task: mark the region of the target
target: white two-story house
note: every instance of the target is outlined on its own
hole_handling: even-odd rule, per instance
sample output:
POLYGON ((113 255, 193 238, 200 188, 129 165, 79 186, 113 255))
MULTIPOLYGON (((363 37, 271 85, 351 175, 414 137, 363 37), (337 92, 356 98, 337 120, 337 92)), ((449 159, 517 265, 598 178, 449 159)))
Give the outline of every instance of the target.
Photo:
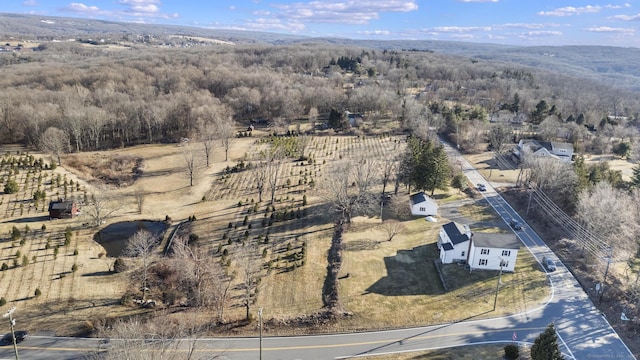
POLYGON ((520 246, 520 242, 514 233, 483 233, 475 232, 471 237, 469 244, 469 248, 467 262, 472 270, 480 269, 489 270, 500 270, 508 272, 513 272, 515 268, 518 253, 520 246))
POLYGON ((472 235, 469 226, 454 222, 450 222, 442 226, 437 243, 438 248, 440 251, 440 261, 444 264, 453 263, 459 261, 466 261, 469 249, 469 241, 472 235))

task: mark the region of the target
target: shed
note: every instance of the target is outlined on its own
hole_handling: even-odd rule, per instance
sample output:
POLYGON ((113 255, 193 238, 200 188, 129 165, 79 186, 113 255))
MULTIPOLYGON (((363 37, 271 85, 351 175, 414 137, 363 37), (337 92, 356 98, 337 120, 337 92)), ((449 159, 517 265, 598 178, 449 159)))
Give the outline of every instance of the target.
POLYGON ((50 218, 54 218, 58 219, 65 218, 72 218, 80 213, 79 209, 76 202, 71 200, 60 200, 56 201, 50 201, 48 209, 50 218))
POLYGON ((419 216, 436 216, 438 211, 438 207, 437 202, 428 196, 424 192, 420 192, 415 194, 410 197, 410 206, 412 215, 419 216))

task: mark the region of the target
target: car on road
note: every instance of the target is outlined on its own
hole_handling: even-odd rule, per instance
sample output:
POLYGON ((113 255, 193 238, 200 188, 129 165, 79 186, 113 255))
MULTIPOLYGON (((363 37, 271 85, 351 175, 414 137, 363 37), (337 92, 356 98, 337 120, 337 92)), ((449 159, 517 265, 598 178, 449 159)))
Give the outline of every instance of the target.
MULTIPOLYGON (((29 332, 25 331, 15 331, 15 343, 19 343, 23 341, 27 338, 29 332)), ((13 338, 12 333, 6 333, 0 340, 0 344, 3 345, 9 345, 13 344, 13 338)))
POLYGON ((547 257, 543 257, 542 262, 547 271, 552 272, 556 270, 556 266, 554 261, 551 259, 547 257))
POLYGON ((518 221, 514 219, 511 219, 509 223, 512 228, 512 229, 517 230, 523 230, 523 228, 522 224, 518 221))
POLYGON ((478 190, 483 192, 487 190, 485 184, 481 183, 478 183, 477 186, 476 186, 478 190))

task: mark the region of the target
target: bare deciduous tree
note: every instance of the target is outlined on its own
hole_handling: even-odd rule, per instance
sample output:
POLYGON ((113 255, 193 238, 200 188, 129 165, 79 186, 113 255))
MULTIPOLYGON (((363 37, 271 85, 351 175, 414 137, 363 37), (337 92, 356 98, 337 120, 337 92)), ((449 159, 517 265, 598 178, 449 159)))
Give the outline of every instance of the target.
POLYGON ((133 193, 137 209, 139 214, 142 214, 147 195, 146 191, 140 186, 137 186, 134 191, 134 193, 133 193))
POLYGON ((61 155, 69 150, 69 136, 65 131, 55 127, 48 127, 40 137, 39 141, 39 145, 41 149, 51 154, 56 158, 58 165, 61 165, 61 155))
POLYGON ((190 304, 197 307, 209 306, 213 306, 216 310, 218 321, 224 321, 224 310, 228 302, 229 290, 231 286, 232 277, 228 276, 220 262, 216 261, 212 261, 212 257, 203 249, 194 244, 189 244, 188 239, 180 238, 176 238, 172 247, 173 253, 172 258, 174 266, 179 270, 181 287, 187 295, 190 304))
POLYGON ((126 246, 123 252, 125 256, 141 258, 142 260, 142 270, 141 289, 143 296, 143 300, 146 299, 146 294, 148 290, 148 271, 150 267, 157 255, 156 248, 158 244, 158 238, 150 232, 146 230, 139 230, 127 240, 126 246))
POLYGON ((309 109, 308 118, 309 124, 311 128, 311 131, 314 132, 315 130, 318 118, 318 111, 317 107, 312 107, 309 109))
POLYGON ((151 318, 133 317, 117 320, 113 322, 99 324, 97 328, 99 337, 112 339, 107 350, 101 350, 87 356, 88 359, 113 360, 127 359, 132 360, 178 360, 215 359, 223 356, 224 351, 213 353, 207 350, 206 355, 198 356, 196 349, 198 335, 203 329, 203 323, 201 315, 195 313, 183 312, 178 318, 167 312, 151 318))
POLYGON ((235 260, 237 265, 241 272, 243 296, 243 301, 246 311, 246 319, 250 319, 250 308, 254 301, 258 284, 261 277, 261 271, 263 267, 262 259, 260 255, 258 246, 254 243, 248 243, 243 246, 239 245, 235 250, 235 260))
POLYGON ((507 145, 510 141, 511 135, 511 129, 507 125, 503 124, 499 124, 491 127, 488 132, 488 139, 491 150, 495 152, 495 154, 500 155, 504 152, 506 143, 507 145))
POLYGON ((232 118, 230 112, 221 112, 219 116, 215 120, 215 130, 223 148, 225 152, 225 161, 228 161, 228 153, 232 142, 236 135, 235 122, 232 118))
POLYGON ((269 167, 267 162, 264 158, 253 164, 255 165, 250 169, 253 173, 253 178, 254 178, 259 197, 258 202, 262 202, 262 197, 264 190, 268 177, 268 173, 269 167))
POLYGON ((380 168, 382 180, 383 187, 382 191, 382 195, 384 196, 388 183, 397 175, 400 163, 400 160, 396 153, 390 152, 386 152, 382 159, 380 163, 380 168))
POLYGON ((187 144, 183 147, 183 157, 185 162, 184 171, 185 175, 188 177, 190 186, 194 186, 194 181, 201 175, 204 169, 201 163, 201 159, 199 153, 195 151, 191 145, 187 144))
POLYGON ((299 157, 299 160, 305 160, 307 159, 306 154, 307 150, 312 143, 313 139, 312 137, 306 134, 300 134, 300 135, 296 137, 296 146, 299 157))
POLYGON ((606 239, 607 243, 613 247, 614 258, 624 261, 632 257, 637 253, 638 247, 637 239, 640 232, 636 211, 637 207, 634 197, 623 191, 615 188, 605 181, 601 181, 591 189, 586 189, 578 196, 577 212, 582 222, 588 225, 592 232, 602 239, 606 239))
POLYGON ((404 225, 399 221, 395 219, 388 219, 383 222, 382 227, 382 228, 387 236, 387 241, 390 241, 404 229, 404 225))
POLYGON ((264 165, 266 168, 266 178, 270 191, 270 199, 272 205, 275 201, 275 195, 277 190, 280 173, 282 166, 282 162, 284 155, 280 148, 272 148, 266 155, 266 161, 264 165))
POLYGON ((109 195, 108 191, 96 191, 89 196, 88 203, 83 205, 82 211, 89 216, 95 226, 99 226, 105 223, 107 219, 115 215, 122 207, 121 202, 117 199, 109 195))
POLYGON ((327 257, 328 266, 322 294, 324 306, 333 313, 341 311, 338 289, 338 275, 341 268, 343 244, 343 233, 349 225, 353 216, 360 213, 366 214, 377 209, 378 202, 372 191, 372 187, 376 180, 377 174, 377 166, 375 161, 363 158, 356 162, 344 161, 334 168, 325 184, 325 196, 330 203, 335 213, 334 231, 330 248, 327 257))
POLYGON ((523 168, 526 168, 528 175, 525 179, 529 182, 533 182, 557 203, 567 205, 572 199, 573 193, 567 190, 574 189, 578 181, 576 174, 571 165, 552 158, 534 157, 525 153, 523 168))
POLYGON ((362 158, 357 161, 345 161, 337 165, 332 171, 325 184, 325 189, 324 197, 331 203, 334 210, 346 225, 351 222, 351 218, 357 213, 366 214, 376 210, 378 205, 377 197, 372 193, 372 188, 378 178, 379 170, 378 164, 375 160, 362 158))

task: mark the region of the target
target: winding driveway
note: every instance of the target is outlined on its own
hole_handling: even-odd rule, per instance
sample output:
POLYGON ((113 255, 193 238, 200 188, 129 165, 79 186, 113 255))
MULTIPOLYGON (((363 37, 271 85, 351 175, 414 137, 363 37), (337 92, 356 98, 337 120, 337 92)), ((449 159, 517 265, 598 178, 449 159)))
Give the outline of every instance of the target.
MULTIPOLYGON (((552 290, 552 295, 548 303, 539 308, 511 316, 491 319, 462 321, 455 323, 396 330, 330 335, 287 337, 265 337, 262 341, 262 356, 260 357, 260 343, 258 338, 211 338, 195 340, 195 355, 216 355, 229 359, 340 359, 486 343, 507 343, 513 341, 531 343, 551 322, 555 323, 562 350, 567 359, 636 359, 606 320, 596 308, 578 282, 540 238, 528 225, 516 234, 539 262, 543 256, 551 257, 557 263, 557 271, 547 274, 552 290)), ((114 345, 117 340, 106 343, 96 339, 61 338, 33 336, 19 346, 21 359, 82 359, 87 351, 107 348, 114 345)), ((514 219, 525 222, 494 189, 456 150, 445 144, 449 156, 459 157, 463 171, 471 183, 486 183, 487 189, 482 195, 503 219, 514 219)), ((12 347, 1 347, 0 360, 13 358, 12 347)), ((186 352, 190 341, 183 341, 171 351, 186 352)))

